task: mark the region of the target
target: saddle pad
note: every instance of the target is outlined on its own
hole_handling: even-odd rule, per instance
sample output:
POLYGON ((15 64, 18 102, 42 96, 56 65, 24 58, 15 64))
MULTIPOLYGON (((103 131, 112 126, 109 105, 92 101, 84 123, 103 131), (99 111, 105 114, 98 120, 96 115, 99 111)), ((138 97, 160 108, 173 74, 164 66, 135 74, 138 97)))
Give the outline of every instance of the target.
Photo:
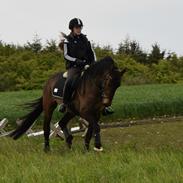
POLYGON ((62 100, 63 96, 63 91, 66 79, 66 78, 63 77, 63 73, 60 73, 59 76, 59 78, 57 82, 56 82, 54 87, 53 88, 52 94, 54 97, 61 98, 62 100))

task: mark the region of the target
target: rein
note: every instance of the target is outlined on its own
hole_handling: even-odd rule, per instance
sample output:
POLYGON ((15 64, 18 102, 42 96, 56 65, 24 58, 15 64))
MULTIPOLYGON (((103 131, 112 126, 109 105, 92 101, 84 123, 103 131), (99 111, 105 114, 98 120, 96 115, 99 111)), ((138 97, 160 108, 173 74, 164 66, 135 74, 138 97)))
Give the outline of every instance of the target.
POLYGON ((101 95, 102 99, 109 99, 109 98, 105 93, 105 85, 107 80, 110 79, 111 81, 112 77, 107 75, 104 79, 104 80, 100 82, 99 86, 96 85, 98 84, 94 84, 98 87, 96 88, 99 88, 101 95))
MULTIPOLYGON (((106 99, 110 100, 110 97, 105 94, 105 88, 107 79, 108 80, 112 80, 112 76, 111 76, 107 73, 106 75, 105 73, 104 79, 99 82, 99 84, 97 84, 96 80, 92 80, 93 85, 94 85, 99 89, 100 93, 102 99, 106 99)), ((86 69, 85 67, 81 73, 81 78, 83 74, 85 74, 83 73, 87 71, 88 67, 86 69)))

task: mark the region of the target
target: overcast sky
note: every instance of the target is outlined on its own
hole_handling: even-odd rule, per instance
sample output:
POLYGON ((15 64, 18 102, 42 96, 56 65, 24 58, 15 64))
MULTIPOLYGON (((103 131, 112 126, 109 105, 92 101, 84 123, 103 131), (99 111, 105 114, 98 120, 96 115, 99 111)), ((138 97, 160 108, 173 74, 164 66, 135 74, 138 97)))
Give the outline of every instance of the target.
POLYGON ((89 0, 91 1, 83 0, 72 1, 66 0, 0 0, 0 40, 6 42, 23 44, 32 40, 34 34, 38 34, 42 38, 43 42, 48 39, 59 39, 59 32, 62 31, 69 34, 68 25, 69 20, 74 17, 78 17, 83 20, 84 24, 83 33, 87 34, 89 39, 101 45, 111 44, 115 48, 117 47, 120 41, 125 39, 126 35, 131 37, 129 38, 138 40, 145 50, 149 50, 153 43, 158 42, 162 49, 171 50, 183 55, 183 0, 89 0))

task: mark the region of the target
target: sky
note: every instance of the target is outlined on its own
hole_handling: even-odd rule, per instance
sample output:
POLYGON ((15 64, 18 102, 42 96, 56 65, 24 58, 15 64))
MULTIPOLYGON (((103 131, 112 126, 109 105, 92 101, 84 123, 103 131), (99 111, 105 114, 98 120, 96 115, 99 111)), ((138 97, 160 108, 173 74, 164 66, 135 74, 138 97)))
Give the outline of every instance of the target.
POLYGON ((66 1, 64 0, 0 0, 0 40, 9 43, 20 44, 24 44, 28 41, 32 40, 35 34, 38 34, 44 44, 47 40, 54 39, 59 41, 59 32, 69 33, 68 24, 71 18, 79 18, 84 22, 83 33, 87 35, 88 39, 102 46, 105 45, 110 45, 114 48, 117 48, 119 43, 127 37, 129 37, 138 41, 144 50, 149 51, 153 43, 158 43, 161 47, 163 49, 183 55, 183 0, 89 0, 66 1))

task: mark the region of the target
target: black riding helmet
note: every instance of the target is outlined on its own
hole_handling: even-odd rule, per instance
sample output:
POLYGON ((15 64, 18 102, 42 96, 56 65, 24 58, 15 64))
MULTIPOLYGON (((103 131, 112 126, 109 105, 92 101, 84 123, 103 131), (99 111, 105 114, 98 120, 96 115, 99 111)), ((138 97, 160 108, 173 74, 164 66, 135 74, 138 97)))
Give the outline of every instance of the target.
POLYGON ((73 30, 74 27, 81 27, 82 29, 83 25, 83 21, 82 23, 81 19, 77 18, 72 18, 74 19, 70 20, 69 25, 69 29, 72 30, 73 30))

